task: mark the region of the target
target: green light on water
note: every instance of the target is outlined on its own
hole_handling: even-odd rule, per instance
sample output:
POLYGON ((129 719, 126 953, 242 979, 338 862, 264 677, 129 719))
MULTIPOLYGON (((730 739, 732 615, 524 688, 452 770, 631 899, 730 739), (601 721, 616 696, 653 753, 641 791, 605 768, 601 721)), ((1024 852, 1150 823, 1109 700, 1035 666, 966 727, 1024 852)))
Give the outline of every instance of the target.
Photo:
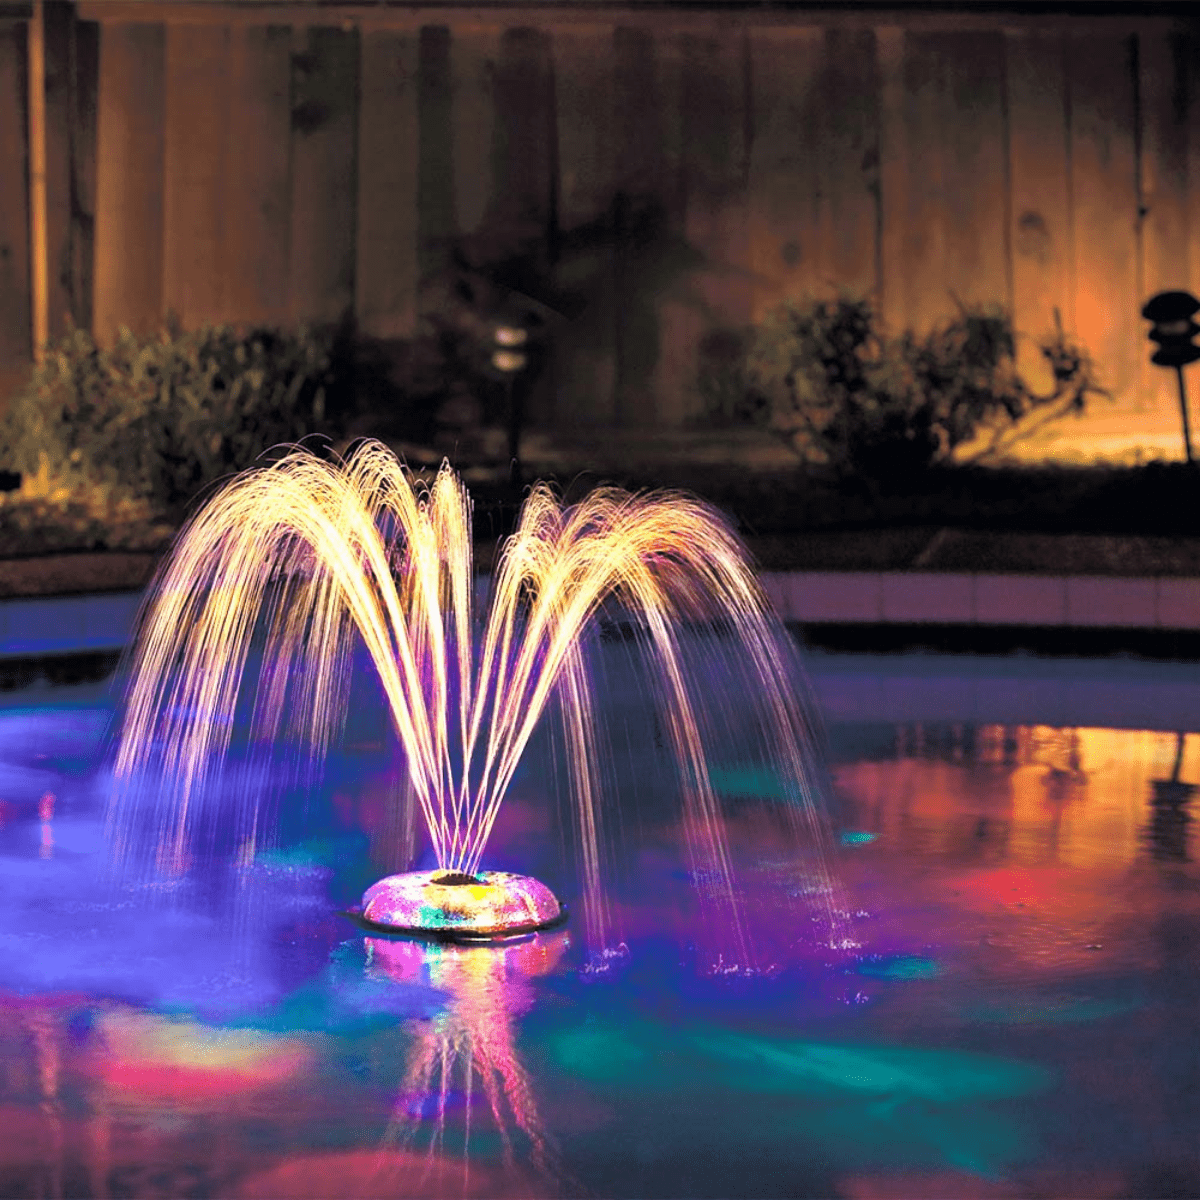
POLYGON ((841 844, 849 846, 867 844, 876 840, 878 835, 870 832, 855 830, 847 830, 842 832, 839 839, 841 844))
POLYGON ((691 1145, 688 1124, 670 1121, 665 1114, 681 1104, 699 1112, 719 1106, 727 1135, 743 1146, 761 1145, 769 1151, 785 1143, 799 1153, 818 1152, 824 1160, 855 1170, 876 1166, 888 1169, 952 1168, 994 1177, 1038 1152, 1036 1135, 1024 1111, 1006 1110, 1002 1104, 1051 1088, 1054 1074, 1036 1062, 966 1051, 783 1039, 700 1024, 681 1028, 628 1017, 620 1023, 598 1023, 561 1030, 551 1039, 551 1052, 562 1070, 597 1087, 610 1089, 613 1099, 640 1107, 662 1142, 679 1141, 678 1151, 691 1145))
POLYGON ((1050 1071, 1034 1063, 967 1051, 777 1040, 719 1031, 695 1039, 714 1060, 724 1062, 728 1069, 753 1067, 754 1090, 787 1091, 833 1090, 940 1103, 1015 1097, 1048 1088, 1053 1078, 1050 1071))
POLYGON ((569 1073, 601 1083, 636 1079, 640 1087, 675 1086, 683 1082, 700 1083, 738 1093, 814 1095, 834 1093, 900 1100, 916 1099, 938 1104, 1011 1098, 1046 1089, 1054 1079, 1049 1069, 1028 1061, 966 1051, 775 1039, 706 1026, 674 1031, 650 1020, 624 1025, 590 1024, 560 1031, 552 1040, 552 1051, 560 1066, 569 1073))
POLYGON ((718 795, 756 799, 782 800, 794 795, 794 791, 787 788, 777 772, 766 766, 735 765, 709 767, 709 779, 718 795))
POLYGON ((983 1022, 1020 1025, 1029 1024, 1059 1025, 1084 1023, 1124 1015, 1141 1007, 1139 1002, 1129 999, 1109 999, 1065 996, 1035 997, 1024 996, 1005 1000, 990 1001, 969 1007, 965 1013, 971 1020, 983 1022))
POLYGON ((942 973, 942 966, 935 960, 919 956, 907 955, 884 960, 866 961, 859 965, 858 970, 860 974, 876 978, 895 979, 922 979, 936 977, 942 973))

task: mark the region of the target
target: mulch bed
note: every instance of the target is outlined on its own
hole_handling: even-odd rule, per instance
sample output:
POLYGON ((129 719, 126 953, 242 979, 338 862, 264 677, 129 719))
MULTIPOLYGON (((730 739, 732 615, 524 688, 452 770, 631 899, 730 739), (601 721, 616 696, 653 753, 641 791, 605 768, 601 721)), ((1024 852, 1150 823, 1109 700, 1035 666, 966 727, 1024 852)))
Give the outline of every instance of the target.
MULTIPOLYGON (((1200 472, 1181 464, 1151 464, 1137 468, 950 468, 887 490, 838 482, 810 468, 752 471, 743 467, 673 462, 606 473, 604 481, 638 489, 666 486, 693 491, 723 508, 746 539, 756 562, 765 570, 909 570, 1141 576, 1200 577, 1200 472)), ((172 526, 147 522, 108 527, 83 510, 40 502, 16 503, 10 496, 0 508, 0 597, 141 589, 172 540, 172 526)), ((472 482, 478 568, 490 566, 497 540, 512 528, 522 495, 499 475, 495 482, 472 482)), ((569 501, 601 479, 584 468, 560 475, 556 486, 569 501)))

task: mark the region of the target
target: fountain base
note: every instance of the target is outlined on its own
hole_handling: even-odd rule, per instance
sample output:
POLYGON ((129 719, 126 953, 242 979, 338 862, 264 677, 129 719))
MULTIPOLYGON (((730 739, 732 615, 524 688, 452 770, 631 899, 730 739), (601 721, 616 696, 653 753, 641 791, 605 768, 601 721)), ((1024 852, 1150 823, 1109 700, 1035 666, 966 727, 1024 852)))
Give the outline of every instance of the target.
POLYGON ((371 886, 363 896, 361 918, 367 925, 390 932, 451 941, 490 940, 519 936, 549 928, 565 920, 565 911, 550 889, 531 877, 506 872, 484 871, 475 876, 443 870, 404 873, 388 876, 371 886))

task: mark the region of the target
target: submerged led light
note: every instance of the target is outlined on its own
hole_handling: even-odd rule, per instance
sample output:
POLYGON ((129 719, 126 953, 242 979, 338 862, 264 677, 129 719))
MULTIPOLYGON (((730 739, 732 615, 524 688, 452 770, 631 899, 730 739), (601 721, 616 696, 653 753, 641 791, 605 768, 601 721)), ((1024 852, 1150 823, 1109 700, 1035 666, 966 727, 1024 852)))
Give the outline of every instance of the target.
POLYGON ((408 872, 386 877, 373 885, 363 896, 361 918, 372 926, 396 932, 450 940, 490 939, 516 936, 551 927, 565 920, 565 911, 550 889, 532 877, 505 872, 485 871, 472 875, 440 869, 431 871, 408 872))

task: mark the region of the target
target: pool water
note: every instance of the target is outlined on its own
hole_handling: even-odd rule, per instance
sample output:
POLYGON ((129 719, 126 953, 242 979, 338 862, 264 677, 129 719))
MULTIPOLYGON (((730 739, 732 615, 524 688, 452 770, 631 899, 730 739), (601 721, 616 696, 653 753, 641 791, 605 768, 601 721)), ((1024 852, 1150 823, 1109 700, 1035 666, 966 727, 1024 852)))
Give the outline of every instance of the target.
MULTIPOLYGON (((1200 778, 1200 673, 1187 664, 922 656, 808 655, 811 689, 824 718, 824 770, 834 836, 832 893, 771 814, 781 787, 768 765, 714 756, 754 959, 715 958, 671 806, 646 797, 665 776, 631 697, 617 688, 609 708, 633 730, 624 787, 643 792, 638 806, 614 796, 622 817, 612 845, 612 945, 590 954, 576 925, 504 946, 456 947, 374 937, 344 913, 377 868, 395 776, 374 727, 359 730, 311 798, 285 819, 277 847, 254 864, 202 863, 185 880, 129 882, 108 869, 102 818, 112 701, 104 685, 36 687, 4 696, 0 728, 0 1196, 424 1196, 1137 1197, 1200 1194, 1200 878, 1193 795, 1200 778)), ((535 755, 516 783, 495 835, 494 867, 527 869, 576 900, 549 768, 535 755)))

